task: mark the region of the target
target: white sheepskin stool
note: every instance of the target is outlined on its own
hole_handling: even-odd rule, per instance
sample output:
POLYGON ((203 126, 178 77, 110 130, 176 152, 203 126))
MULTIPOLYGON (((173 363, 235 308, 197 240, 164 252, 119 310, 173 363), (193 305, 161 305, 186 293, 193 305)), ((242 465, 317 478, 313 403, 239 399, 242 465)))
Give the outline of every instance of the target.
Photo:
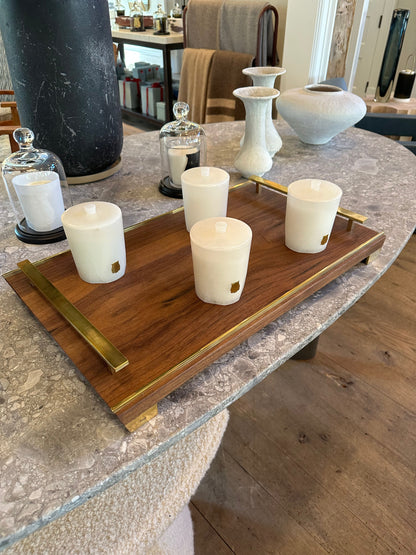
POLYGON ((156 458, 113 486, 62 517, 54 521, 9 547, 3 553, 7 555, 189 555, 194 554, 192 522, 188 504, 214 457, 220 444, 228 422, 228 411, 224 410, 193 432, 179 441, 156 458))

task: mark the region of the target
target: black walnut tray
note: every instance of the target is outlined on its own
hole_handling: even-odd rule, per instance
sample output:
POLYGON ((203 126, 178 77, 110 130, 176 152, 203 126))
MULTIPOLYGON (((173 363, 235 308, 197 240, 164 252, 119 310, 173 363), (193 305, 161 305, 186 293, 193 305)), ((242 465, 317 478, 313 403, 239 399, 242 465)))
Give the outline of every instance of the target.
POLYGON ((202 303, 195 295, 189 235, 185 227, 183 210, 174 211, 136 225, 126 230, 127 268, 126 275, 113 283, 96 285, 86 283, 79 278, 70 250, 34 264, 128 359, 130 364, 115 374, 110 373, 105 363, 38 291, 19 269, 3 276, 32 312, 68 355, 96 391, 129 430, 133 431, 157 412, 157 403, 216 359, 350 268, 368 257, 382 246, 385 236, 360 224, 348 225, 347 219, 337 216, 327 249, 319 254, 300 254, 291 251, 284 246, 284 225, 286 197, 279 193, 262 187, 258 193, 254 183, 248 182, 230 190, 228 216, 244 220, 253 230, 253 239, 246 283, 240 302, 227 306, 219 306, 202 303))

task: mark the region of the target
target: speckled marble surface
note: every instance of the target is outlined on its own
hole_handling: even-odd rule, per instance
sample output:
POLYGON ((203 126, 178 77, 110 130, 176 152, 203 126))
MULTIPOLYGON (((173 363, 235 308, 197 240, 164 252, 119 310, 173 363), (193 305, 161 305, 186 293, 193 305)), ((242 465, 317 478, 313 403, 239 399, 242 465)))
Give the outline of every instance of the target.
MULTIPOLYGON (((303 145, 284 122, 278 122, 278 129, 283 141, 283 149, 275 155, 273 169, 264 176, 285 185, 299 178, 316 177, 336 182, 344 191, 341 206, 369 216, 367 226, 386 233, 386 241, 378 257, 368 266, 361 265, 352 269, 221 358, 160 403, 158 416, 131 435, 97 396, 65 354, 26 308, 4 280, 0 280, 0 424, 0 547, 5 547, 82 503, 135 470, 245 393, 326 328, 356 301, 386 270, 399 254, 413 231, 415 223, 416 158, 411 152, 387 139, 355 128, 343 132, 325 146, 303 145)), ((97 183, 73 187, 73 204, 94 198, 115 202, 122 208, 125 227, 182 205, 182 201, 165 197, 158 192, 159 164, 158 131, 127 137, 122 154, 122 169, 112 177, 97 183)), ((2 273, 16 268, 16 263, 26 258, 34 261, 66 249, 66 242, 42 246, 19 243, 14 234, 14 217, 2 187, 0 194, 0 267, 2 273)), ((242 180, 233 167, 243 129, 243 122, 205 125, 208 143, 208 163, 230 171, 232 184, 242 180)))

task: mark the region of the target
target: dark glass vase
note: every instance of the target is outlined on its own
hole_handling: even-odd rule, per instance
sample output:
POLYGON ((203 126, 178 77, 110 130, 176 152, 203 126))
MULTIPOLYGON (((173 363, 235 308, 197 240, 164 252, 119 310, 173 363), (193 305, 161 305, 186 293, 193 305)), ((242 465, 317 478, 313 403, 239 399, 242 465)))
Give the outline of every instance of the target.
POLYGON ((376 101, 385 102, 389 100, 392 90, 394 80, 402 47, 410 12, 408 9, 394 9, 388 37, 381 67, 375 98, 376 101))
POLYGON ((121 112, 117 82, 108 5, 107 0, 66 0, 62 2, 46 0, 36 0, 21 2, 13 0, 0 0, 0 27, 22 126, 32 129, 35 135, 37 147, 55 152, 61 160, 67 176, 74 177, 94 175, 107 170, 119 160, 123 140, 121 112))

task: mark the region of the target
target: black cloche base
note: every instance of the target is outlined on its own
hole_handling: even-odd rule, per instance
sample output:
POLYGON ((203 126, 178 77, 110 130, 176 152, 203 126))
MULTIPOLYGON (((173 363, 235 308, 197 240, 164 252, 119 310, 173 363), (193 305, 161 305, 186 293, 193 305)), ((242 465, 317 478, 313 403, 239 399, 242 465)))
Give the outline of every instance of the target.
POLYGON ((170 183, 169 176, 167 176, 162 179, 161 180, 159 184, 159 191, 166 196, 168 196, 174 198, 183 198, 182 194, 182 190, 176 187, 173 187, 170 183))

